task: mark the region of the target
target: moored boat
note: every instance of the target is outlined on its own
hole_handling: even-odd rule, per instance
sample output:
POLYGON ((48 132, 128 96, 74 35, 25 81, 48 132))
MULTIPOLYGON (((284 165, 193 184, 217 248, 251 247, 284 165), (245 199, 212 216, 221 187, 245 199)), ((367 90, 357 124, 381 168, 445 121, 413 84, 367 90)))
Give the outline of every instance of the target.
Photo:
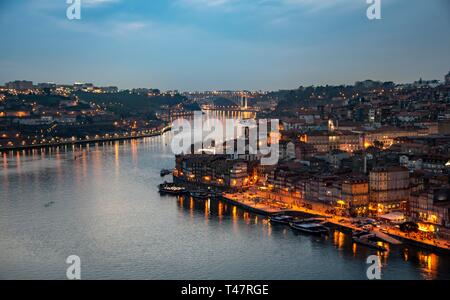
POLYGON ((189 193, 193 198, 200 199, 208 199, 211 195, 208 191, 202 190, 192 190, 194 191, 189 191, 189 193))
POLYGON ((295 221, 295 217, 294 217, 287 215, 275 215, 270 217, 269 216, 269 220, 271 224, 277 224, 288 225, 292 222, 295 221))
POLYGON ((296 230, 307 233, 320 235, 323 234, 327 234, 329 233, 329 229, 323 225, 323 222, 301 220, 297 222, 292 222, 290 223, 290 227, 296 230))
POLYGON ((166 169, 162 169, 160 172, 160 176, 163 177, 170 174, 171 172, 170 170, 166 169))
POLYGON ((209 196, 213 198, 220 198, 222 195, 222 193, 217 191, 210 191, 210 195, 209 196))
POLYGON ((181 186, 178 186, 174 184, 166 183, 164 183, 159 185, 159 192, 165 194, 180 195, 185 193, 186 192, 186 188, 181 186))
POLYGON ((376 238, 376 234, 371 233, 366 231, 360 231, 358 232, 354 232, 352 235, 352 240, 356 243, 371 248, 381 251, 387 251, 387 248, 384 246, 379 244, 375 241, 373 240, 376 238))

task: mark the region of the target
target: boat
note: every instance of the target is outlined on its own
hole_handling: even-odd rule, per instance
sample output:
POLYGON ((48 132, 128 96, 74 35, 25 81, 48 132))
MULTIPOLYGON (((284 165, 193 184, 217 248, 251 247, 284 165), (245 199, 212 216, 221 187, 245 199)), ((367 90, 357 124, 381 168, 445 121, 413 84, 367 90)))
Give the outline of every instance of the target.
POLYGON ((47 203, 43 206, 45 206, 47 208, 51 206, 56 202, 52 201, 51 201, 47 203))
POLYGON ((326 222, 327 219, 326 218, 318 217, 310 217, 312 218, 307 218, 295 220, 295 223, 322 223, 326 222))
POLYGON ((163 177, 172 173, 170 170, 166 169, 162 169, 160 172, 160 176, 163 177))
POLYGON ((192 190, 194 191, 189 191, 189 193, 193 198, 200 199, 208 199, 211 195, 208 191, 202 190, 192 190))
POLYGON ((366 237, 370 237, 371 238, 375 237, 375 234, 372 233, 366 230, 356 230, 352 232, 352 237, 358 238, 366 236, 366 237))
POLYGON ((369 231, 361 231, 357 232, 352 233, 352 240, 356 243, 371 248, 381 251, 387 251, 387 248, 382 245, 378 244, 374 239, 377 237, 376 234, 368 232, 369 231))
POLYGON ((270 217, 269 218, 269 222, 272 224, 277 224, 288 225, 292 222, 295 221, 295 218, 291 216, 287 215, 275 215, 270 217))
POLYGON ((186 188, 181 186, 178 186, 174 184, 168 183, 164 183, 159 185, 159 192, 163 194, 167 194, 178 195, 184 194, 186 192, 186 188))
POLYGON ((329 229, 325 226, 323 221, 317 221, 316 218, 310 218, 312 219, 307 219, 295 221, 289 223, 290 227, 296 230, 312 234, 327 234, 329 233, 329 229))
POLYGON ((210 191, 210 197, 215 198, 220 198, 222 196, 222 192, 214 191, 210 191))
POLYGON ((375 249, 379 251, 387 251, 386 247, 382 246, 384 245, 379 245, 378 243, 367 238, 359 237, 361 238, 354 237, 352 238, 355 243, 359 244, 375 249))

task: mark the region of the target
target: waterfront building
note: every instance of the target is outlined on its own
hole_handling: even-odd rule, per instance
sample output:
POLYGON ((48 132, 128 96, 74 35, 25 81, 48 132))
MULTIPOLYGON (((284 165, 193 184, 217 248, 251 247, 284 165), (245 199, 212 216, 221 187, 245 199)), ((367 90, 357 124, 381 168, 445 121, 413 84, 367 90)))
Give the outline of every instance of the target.
POLYGON ((267 183, 271 189, 281 191, 290 191, 294 189, 296 180, 294 179, 301 174, 302 170, 296 163, 290 163, 289 165, 285 164, 279 165, 268 173, 267 178, 267 183))
POLYGON ((232 188, 240 189, 248 186, 249 184, 247 163, 245 161, 239 160, 235 160, 237 161, 230 161, 231 168, 229 169, 230 179, 229 186, 232 188))
POLYGON ((349 177, 342 181, 341 194, 342 205, 346 207, 352 215, 365 215, 368 213, 369 201, 369 182, 368 177, 364 176, 357 176, 353 177, 349 177))
POLYGON ((431 188, 425 191, 415 193, 411 193, 409 209, 409 215, 414 221, 418 222, 420 230, 425 232, 436 233, 441 237, 446 239, 450 239, 450 220, 449 216, 450 208, 450 189, 448 186, 445 188, 431 188))
POLYGON ((339 178, 333 175, 317 175, 312 177, 306 182, 305 189, 305 197, 307 200, 320 202, 320 203, 331 206, 335 204, 335 200, 339 198, 338 194, 338 190, 334 184, 339 178))
POLYGON ((176 155, 176 164, 174 174, 174 181, 197 185, 197 184, 218 187, 222 188, 241 189, 248 187, 250 183, 249 176, 250 172, 247 161, 240 159, 230 159, 225 155, 197 154, 190 154, 186 155, 176 155))
POLYGON ((369 186, 370 200, 369 209, 375 214, 382 214, 394 210, 406 210, 409 198, 409 172, 407 168, 396 166, 392 167, 386 167, 376 168, 371 171, 369 177, 369 186))

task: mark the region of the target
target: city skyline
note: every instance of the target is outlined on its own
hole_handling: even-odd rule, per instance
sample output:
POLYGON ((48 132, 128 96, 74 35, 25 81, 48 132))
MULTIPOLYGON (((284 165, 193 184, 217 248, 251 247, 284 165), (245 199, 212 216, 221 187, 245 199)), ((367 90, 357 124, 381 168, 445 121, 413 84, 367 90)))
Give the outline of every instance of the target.
POLYGON ((154 87, 164 90, 194 91, 213 90, 267 90, 294 89, 301 85, 350 84, 363 79, 369 79, 407 83, 421 78, 442 80, 450 65, 450 40, 445 33, 449 23, 448 2, 437 0, 438 5, 428 5, 422 1, 386 0, 382 2, 382 20, 369 21, 366 17, 367 4, 363 1, 288 1, 190 0, 168 1, 136 1, 132 3, 118 0, 83 1, 81 20, 70 21, 66 17, 67 4, 63 1, 28 1, 0 2, 2 19, 0 33, 4 40, 0 65, 0 82, 23 79, 39 82, 94 82, 100 86, 113 85, 123 88, 154 87), (434 22, 427 22, 432 17, 434 22))
MULTIPOLYGON (((3 83, 0 83, 0 87, 4 87, 8 88, 8 85, 15 84, 26 84, 31 86, 31 88, 56 87, 66 87, 79 85, 80 87, 87 86, 94 88, 113 88, 118 91, 135 90, 145 89, 150 90, 154 89, 163 92, 161 93, 170 92, 176 92, 184 94, 207 93, 235 92, 236 93, 244 92, 261 93, 269 93, 273 92, 294 90, 303 87, 324 87, 328 86, 332 87, 347 86, 354 86, 365 81, 377 83, 392 83, 395 85, 402 86, 415 85, 422 82, 426 85, 430 84, 434 85, 445 84, 448 79, 447 79, 450 75, 450 71, 439 78, 417 78, 410 82, 400 82, 388 81, 380 79, 366 78, 358 80, 352 83, 340 84, 335 85, 326 83, 322 85, 308 85, 276 90, 252 90, 243 88, 234 90, 230 89, 200 90, 180 90, 176 89, 170 90, 163 90, 156 86, 149 86, 145 87, 141 86, 135 86, 124 88, 107 83, 101 85, 94 82, 81 81, 71 82, 72 83, 64 82, 49 81, 43 82, 38 82, 26 79, 19 79, 9 80, 3 83)), ((26 87, 21 89, 27 89, 26 87)))

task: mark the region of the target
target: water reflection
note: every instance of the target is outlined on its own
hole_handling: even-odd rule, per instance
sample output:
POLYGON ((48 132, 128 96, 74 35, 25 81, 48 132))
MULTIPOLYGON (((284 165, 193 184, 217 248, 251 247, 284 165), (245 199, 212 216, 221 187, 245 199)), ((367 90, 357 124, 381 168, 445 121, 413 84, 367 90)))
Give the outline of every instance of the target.
POLYGON ((437 277, 436 271, 439 269, 439 258, 436 254, 423 252, 424 251, 418 251, 417 256, 418 254, 418 261, 420 266, 424 272, 424 277, 427 279, 436 279, 437 277))
POLYGON ((154 279, 175 278, 180 274, 197 278, 220 278, 221 273, 230 278, 289 278, 353 278, 364 279, 366 260, 369 255, 379 255, 383 264, 383 275, 388 279, 450 279, 450 265, 448 257, 409 246, 388 246, 390 250, 382 253, 354 243, 349 232, 332 230, 329 237, 316 237, 294 232, 287 226, 272 226, 265 217, 253 214, 228 203, 212 199, 198 200, 188 197, 159 196, 155 187, 162 181, 159 175, 161 168, 173 168, 173 156, 170 150, 170 135, 131 142, 119 142, 91 145, 87 147, 70 147, 3 153, 0 174, 0 226, 2 230, 0 237, 0 277, 10 274, 23 278, 29 274, 29 269, 17 270, 22 260, 30 262, 42 261, 36 272, 37 279, 44 274, 58 278, 58 264, 48 258, 56 252, 63 255, 76 249, 94 262, 92 273, 121 278, 125 276, 123 270, 133 278, 147 278, 155 273, 154 279), (209 266, 204 257, 211 259, 211 252, 220 253, 221 260, 209 266), (124 266, 120 274, 114 272, 110 263, 124 266), (186 249, 195 249, 196 254, 189 258, 184 257, 186 249), (136 260, 143 265, 142 269, 135 269, 136 260), (51 206, 44 205, 51 201, 56 203, 51 206), (105 255, 113 258, 105 261, 105 255))
MULTIPOLYGON (((220 224, 224 217, 230 219, 233 225, 233 229, 234 233, 238 233, 242 225, 259 225, 263 226, 268 237, 272 235, 273 231, 284 236, 294 236, 297 238, 308 238, 319 244, 323 243, 325 244, 330 243, 345 256, 350 256, 365 262, 368 256, 373 255, 379 256, 383 267, 388 266, 390 259, 394 259, 398 255, 402 256, 402 261, 412 263, 417 267, 424 270, 423 277, 427 279, 437 278, 439 271, 446 267, 439 265, 438 255, 421 251, 415 251, 411 254, 415 256, 415 260, 411 258, 409 248, 390 249, 393 247, 385 242, 378 242, 378 244, 385 247, 387 251, 378 251, 359 245, 351 240, 351 233, 338 230, 332 230, 329 236, 318 237, 300 233, 294 232, 287 226, 277 225, 271 225, 267 218, 259 216, 243 210, 237 207, 215 199, 201 200, 197 200, 190 197, 179 197, 177 202, 180 209, 183 210, 189 209, 192 218, 196 212, 199 214, 203 213, 206 221, 215 220, 220 224)), ((446 264, 448 267, 448 260, 446 264)))
MULTIPOLYGON (((219 223, 225 218, 230 219, 234 225, 238 225, 242 222, 247 225, 257 225, 260 221, 261 217, 250 213, 235 206, 219 200, 213 199, 200 200, 189 196, 179 196, 177 199, 177 205, 181 211, 189 211, 190 217, 193 218, 197 215, 203 215, 205 220, 209 220, 213 219, 218 221, 219 223)), ((268 221, 266 223, 262 225, 268 226, 268 221)))
POLYGON ((333 233, 333 241, 334 245, 336 245, 339 250, 343 249, 345 244, 345 235, 343 232, 335 230, 333 233))

